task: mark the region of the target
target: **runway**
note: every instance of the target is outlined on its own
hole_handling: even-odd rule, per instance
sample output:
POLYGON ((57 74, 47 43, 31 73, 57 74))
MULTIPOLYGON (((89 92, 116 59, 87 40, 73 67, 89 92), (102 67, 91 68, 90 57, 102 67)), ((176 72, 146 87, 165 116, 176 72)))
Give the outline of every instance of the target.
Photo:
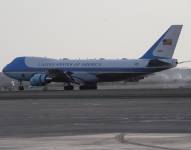
POLYGON ((74 91, 70 92, 64 91, 48 91, 44 92, 32 91, 22 92, 0 93, 0 137, 25 137, 58 136, 89 134, 125 132, 126 133, 191 133, 191 102, 190 89, 174 89, 164 90, 160 89, 156 90, 148 89, 146 90, 115 90, 81 91, 74 91))
POLYGON ((176 97, 183 98, 190 98, 191 96, 191 88, 160 88, 156 89, 148 88, 144 89, 140 88, 142 89, 111 89, 91 90, 81 90, 83 91, 77 90, 72 91, 56 90, 51 90, 47 91, 37 90, 19 91, 5 92, 0 92, 0 100, 9 100, 14 99, 12 100, 31 99, 58 99, 69 98, 80 99, 78 98, 87 99, 93 99, 97 98, 99 99, 112 98, 110 99, 117 98, 144 98, 178 98, 176 97))
POLYGON ((191 134, 175 134, 145 133, 114 133, 110 134, 103 134, 89 135, 67 136, 62 136, 40 137, 36 137, 24 138, 20 137, 14 138, 0 138, 0 149, 5 150, 64 150, 102 150, 190 150, 191 148, 190 137, 191 139, 191 134))

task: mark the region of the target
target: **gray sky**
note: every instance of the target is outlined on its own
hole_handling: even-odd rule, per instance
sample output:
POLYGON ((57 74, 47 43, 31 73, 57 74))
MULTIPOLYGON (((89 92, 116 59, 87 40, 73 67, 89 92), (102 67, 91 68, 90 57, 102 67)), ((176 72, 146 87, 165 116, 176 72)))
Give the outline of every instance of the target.
MULTIPOLYGON (((191 0, 0 0, 0 48, 1 52, 0 59, 0 69, 14 58, 20 56, 43 56, 55 58, 61 58, 65 57, 72 58, 98 58, 102 57, 111 58, 121 58, 125 57, 130 58, 138 58, 143 55, 146 51, 162 34, 172 24, 183 24, 184 26, 174 57, 183 60, 191 59, 191 0)), ((189 67, 191 64, 181 65, 183 66, 189 67)))

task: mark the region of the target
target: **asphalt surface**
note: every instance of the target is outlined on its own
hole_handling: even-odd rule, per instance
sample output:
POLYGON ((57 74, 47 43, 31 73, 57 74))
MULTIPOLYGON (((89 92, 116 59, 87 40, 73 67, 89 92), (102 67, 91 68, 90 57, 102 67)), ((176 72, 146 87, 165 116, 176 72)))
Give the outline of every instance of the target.
POLYGON ((190 98, 191 96, 191 88, 165 88, 159 89, 161 88, 155 89, 151 88, 143 89, 119 89, 115 89, 90 90, 81 90, 83 91, 77 90, 72 91, 56 90, 51 90, 47 91, 37 90, 21 91, 5 92, 0 92, 0 100, 9 100, 34 99, 59 99, 68 98, 81 99, 79 98, 86 99, 93 99, 97 98, 99 99, 112 98, 110 99, 117 98, 115 99, 122 98, 172 98, 178 98, 176 97, 183 98, 190 98))
POLYGON ((79 135, 84 134, 109 133, 123 132, 130 133, 191 133, 191 102, 190 89, 172 89, 168 91, 146 89, 148 90, 135 90, 131 91, 127 90, 83 91, 64 92, 60 91, 40 92, 35 91, 4 93, 0 93, 0 137, 28 137, 51 136, 79 135))
POLYGON ((61 136, 39 137, 34 137, 26 138, 22 137, 12 138, 0 138, 0 149, 3 150, 191 150, 191 145, 190 141, 191 137, 191 134, 180 133, 172 134, 166 133, 168 134, 160 133, 122 133, 111 133, 109 134, 84 135, 72 136, 61 136))

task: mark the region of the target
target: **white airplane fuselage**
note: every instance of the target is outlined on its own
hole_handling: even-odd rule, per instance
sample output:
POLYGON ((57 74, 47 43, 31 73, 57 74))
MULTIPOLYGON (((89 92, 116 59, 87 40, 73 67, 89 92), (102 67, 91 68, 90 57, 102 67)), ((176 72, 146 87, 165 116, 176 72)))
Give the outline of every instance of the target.
POLYGON ((4 68, 3 72, 8 76, 17 80, 18 80, 30 81, 31 78, 34 74, 39 73, 46 73, 49 71, 47 70, 56 69, 61 70, 64 72, 71 72, 74 74, 82 76, 80 77, 86 76, 87 72, 89 74, 87 75, 104 76, 93 80, 97 80, 98 82, 117 81, 129 79, 129 78, 149 74, 160 71, 176 67, 177 63, 177 59, 160 59, 161 62, 168 63, 168 65, 158 66, 153 66, 148 63, 152 60, 146 59, 130 59, 132 60, 126 59, 117 60, 107 59, 100 59, 78 60, 72 60, 66 59, 58 60, 49 58, 37 57, 19 57, 14 60, 4 68), (16 67, 19 63, 20 67, 16 67))

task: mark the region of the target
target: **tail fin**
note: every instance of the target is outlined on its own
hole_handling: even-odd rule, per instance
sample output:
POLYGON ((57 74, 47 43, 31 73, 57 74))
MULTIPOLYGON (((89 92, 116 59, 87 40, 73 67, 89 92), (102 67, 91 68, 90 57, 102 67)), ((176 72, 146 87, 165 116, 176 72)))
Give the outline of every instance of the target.
POLYGON ((177 43, 182 27, 182 25, 172 25, 159 39, 141 58, 142 59, 155 59, 159 58, 168 59, 173 57, 174 51, 176 47, 177 43))

